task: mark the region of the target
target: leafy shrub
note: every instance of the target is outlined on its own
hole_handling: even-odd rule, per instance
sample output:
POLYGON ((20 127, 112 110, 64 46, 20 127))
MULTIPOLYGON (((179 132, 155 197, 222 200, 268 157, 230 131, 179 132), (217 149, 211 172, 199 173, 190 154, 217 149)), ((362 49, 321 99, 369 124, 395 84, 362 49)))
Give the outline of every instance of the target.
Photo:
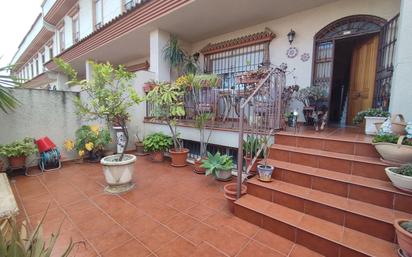
POLYGON ((371 108, 366 110, 358 112, 354 118, 353 119, 353 123, 356 125, 362 123, 365 117, 389 117, 390 115, 390 113, 381 109, 371 108))
POLYGON ((219 172, 223 170, 224 171, 231 170, 233 167, 233 161, 231 156, 225 155, 221 155, 219 151, 214 155, 212 155, 209 151, 207 154, 207 159, 202 160, 202 165, 200 166, 206 169, 206 176, 211 175, 215 176, 216 177, 219 173, 219 172))
POLYGON ((405 221, 401 223, 400 222, 400 226, 404 229, 410 233, 412 233, 412 221, 405 221))
POLYGON ((23 140, 10 143, 11 144, 0 145, 0 154, 1 156, 10 157, 29 156, 39 151, 38 150, 38 149, 34 139, 26 137, 23 140))
POLYGON ((105 146, 111 142, 111 136, 109 130, 104 128, 101 128, 97 125, 88 126, 90 125, 83 125, 75 132, 76 140, 75 144, 72 140, 66 140, 64 144, 67 151, 71 151, 74 147, 78 153, 81 157, 87 152, 97 152, 103 150, 105 146))
MULTIPOLYGON (((388 143, 397 144, 399 137, 399 135, 391 134, 383 134, 381 135, 376 135, 373 140, 373 143, 388 143)), ((412 141, 409 139, 405 137, 405 138, 402 143, 404 145, 412 146, 412 141)))
POLYGON ((145 138, 143 142, 144 147, 144 151, 149 152, 153 152, 164 151, 170 148, 173 144, 173 142, 172 137, 165 135, 162 133, 153 133, 145 138))
POLYGON ((408 163, 410 164, 406 164, 402 165, 398 168, 392 168, 391 171, 398 174, 406 176, 412 176, 412 164, 408 163))
MULTIPOLYGON (((257 136, 252 135, 248 135, 246 140, 243 141, 243 145, 244 153, 246 157, 255 157, 261 146, 262 142, 257 136)), ((264 151, 262 150, 259 155, 259 158, 263 158, 264 156, 264 151)))

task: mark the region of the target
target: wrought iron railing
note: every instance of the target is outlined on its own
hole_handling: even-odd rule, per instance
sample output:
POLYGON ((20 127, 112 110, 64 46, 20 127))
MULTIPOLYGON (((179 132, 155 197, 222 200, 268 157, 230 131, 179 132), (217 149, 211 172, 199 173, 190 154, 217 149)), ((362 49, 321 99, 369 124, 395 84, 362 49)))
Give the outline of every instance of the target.
POLYGON ((239 109, 239 133, 238 146, 237 195, 238 199, 240 196, 241 185, 243 181, 244 166, 243 163, 243 141, 249 136, 257 139, 260 144, 259 148, 253 159, 246 168, 246 174, 248 174, 253 164, 262 151, 264 151, 266 146, 269 145, 275 130, 280 129, 282 112, 281 102, 282 92, 286 82, 286 78, 285 69, 281 68, 271 68, 268 73, 256 86, 253 92, 246 99, 242 99, 239 109))

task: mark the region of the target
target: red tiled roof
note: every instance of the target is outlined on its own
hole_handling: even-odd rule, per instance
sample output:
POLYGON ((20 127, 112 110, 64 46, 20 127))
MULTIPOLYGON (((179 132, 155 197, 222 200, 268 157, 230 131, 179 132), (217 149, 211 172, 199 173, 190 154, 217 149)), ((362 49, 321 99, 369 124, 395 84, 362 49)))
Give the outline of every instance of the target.
POLYGON ((212 44, 209 44, 202 49, 201 52, 202 53, 206 55, 225 51, 242 47, 265 42, 269 42, 275 38, 276 36, 273 32, 267 31, 263 31, 265 32, 261 32, 241 37, 221 42, 212 44))

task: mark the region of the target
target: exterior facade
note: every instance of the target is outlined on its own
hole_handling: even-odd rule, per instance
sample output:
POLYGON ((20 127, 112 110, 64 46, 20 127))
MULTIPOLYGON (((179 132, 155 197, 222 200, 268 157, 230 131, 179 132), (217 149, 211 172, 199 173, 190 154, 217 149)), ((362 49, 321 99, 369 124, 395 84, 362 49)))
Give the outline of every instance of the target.
MULTIPOLYGON (((220 74, 224 79, 223 87, 229 88, 234 81, 233 74, 257 68, 262 62, 277 66, 287 64, 286 85, 298 84, 301 88, 319 84, 328 85, 331 108, 337 109, 339 118, 336 122, 345 123, 355 111, 368 107, 382 107, 394 113, 403 113, 408 120, 412 119, 411 108, 404 108, 411 96, 411 91, 407 85, 407 76, 411 71, 412 51, 410 33, 411 28, 409 16, 412 9, 411 2, 404 0, 326 0, 285 2, 266 0, 251 1, 185 0, 148 0, 144 1, 130 0, 45 0, 42 5, 43 10, 20 46, 13 60, 15 65, 14 73, 17 77, 27 80, 26 87, 62 90, 76 90, 65 85, 67 77, 58 71, 51 57, 60 57, 72 64, 79 74, 85 78, 91 76, 87 61, 110 62, 114 64, 123 64, 142 78, 151 78, 162 81, 174 80, 177 76, 162 57, 162 52, 172 34, 177 36, 188 53, 198 55, 200 70, 220 74), (352 100, 347 87, 334 85, 351 83, 339 80, 339 75, 344 76, 343 70, 350 69, 352 61, 347 56, 354 57, 356 45, 371 39, 357 50, 360 57, 363 52, 370 53, 364 58, 375 61, 350 73, 367 74, 360 69, 369 69, 368 76, 346 76, 363 81, 367 87, 356 89, 361 100, 352 100), (292 29, 295 33, 291 43, 288 38, 288 34, 292 29), (347 99, 336 104, 338 97, 347 99), (346 92, 336 96, 339 90, 346 92), (352 53, 344 53, 350 48, 352 53)), ((211 142, 232 147, 238 146, 236 129, 221 129, 212 136, 211 142)), ((184 139, 197 141, 197 131, 189 126, 181 126, 184 139)), ((147 121, 143 124, 135 124, 149 131, 167 129, 147 121)), ((303 105, 295 101, 289 106, 290 110, 301 110, 303 105)), ((138 80, 140 84, 136 86, 142 94, 144 81, 138 80)), ((141 113, 149 113, 146 109, 141 113)), ((142 123, 144 118, 138 117, 142 123)))

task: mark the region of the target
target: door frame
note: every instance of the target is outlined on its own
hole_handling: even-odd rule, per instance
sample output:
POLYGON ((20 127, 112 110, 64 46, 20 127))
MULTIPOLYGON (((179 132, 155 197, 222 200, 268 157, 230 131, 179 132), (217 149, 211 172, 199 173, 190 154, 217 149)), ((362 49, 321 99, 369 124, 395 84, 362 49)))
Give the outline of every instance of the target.
POLYGON ((335 56, 335 46, 337 40, 368 35, 371 34, 376 34, 380 33, 387 22, 387 20, 378 16, 368 15, 351 15, 332 22, 327 25, 314 35, 313 49, 312 68, 311 85, 315 86, 322 80, 326 83, 328 90, 327 106, 330 108, 330 104, 333 78, 334 74, 333 75, 335 56), (316 77, 317 72, 320 67, 319 63, 326 63, 322 60, 318 59, 318 53, 319 47, 323 44, 331 44, 331 56, 329 63, 330 63, 328 68, 329 76, 327 80, 316 77))

